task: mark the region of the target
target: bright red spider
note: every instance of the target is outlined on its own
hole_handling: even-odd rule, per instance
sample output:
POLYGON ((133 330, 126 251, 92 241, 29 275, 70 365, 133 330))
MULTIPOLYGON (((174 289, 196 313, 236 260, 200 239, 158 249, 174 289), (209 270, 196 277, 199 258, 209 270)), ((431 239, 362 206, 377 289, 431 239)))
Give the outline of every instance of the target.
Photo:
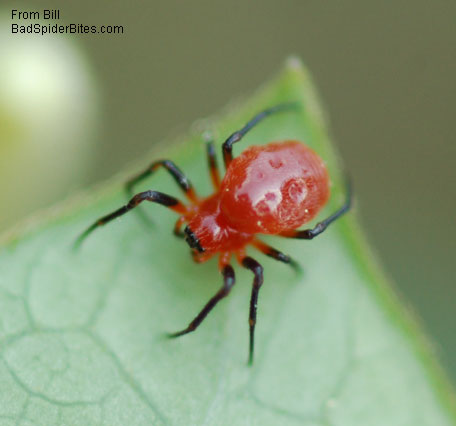
POLYGON ((188 179, 174 163, 168 160, 160 160, 153 163, 144 171, 127 182, 127 189, 130 194, 135 184, 149 176, 161 166, 166 169, 184 192, 190 203, 185 205, 177 199, 164 193, 150 190, 136 194, 126 205, 98 220, 79 237, 78 244, 96 228, 128 212, 146 200, 168 207, 180 215, 173 230, 177 236, 184 237, 191 248, 194 260, 199 263, 206 261, 215 255, 219 254, 219 267, 223 276, 223 285, 188 326, 184 330, 168 335, 174 338, 194 331, 219 301, 228 295, 235 282, 235 273, 230 263, 233 253, 240 265, 255 273, 250 303, 249 325, 250 330, 249 364, 253 362, 254 332, 256 322, 258 294, 263 281, 263 268, 256 260, 246 255, 246 246, 251 245, 268 256, 298 268, 298 264, 288 256, 257 239, 256 234, 272 234, 290 238, 311 239, 320 234, 334 221, 350 209, 351 201, 351 190, 347 195, 347 199, 341 208, 311 229, 297 230, 299 226, 311 220, 326 203, 329 197, 329 177, 323 161, 313 150, 297 141, 285 141, 247 148, 238 158, 232 158, 232 145, 240 140, 253 127, 266 117, 272 114, 296 108, 296 103, 278 105, 260 112, 241 129, 233 133, 224 143, 222 149, 226 172, 224 179, 220 180, 212 141, 207 143, 207 154, 211 177, 215 192, 207 198, 198 197, 188 179), (185 230, 180 231, 185 223, 185 230))

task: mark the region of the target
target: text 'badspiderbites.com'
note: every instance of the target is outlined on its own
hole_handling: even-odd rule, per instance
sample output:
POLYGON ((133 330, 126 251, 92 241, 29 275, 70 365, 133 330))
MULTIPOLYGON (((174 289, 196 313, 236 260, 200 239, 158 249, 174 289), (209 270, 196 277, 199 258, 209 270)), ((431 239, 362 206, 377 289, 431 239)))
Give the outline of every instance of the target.
POLYGON ((12 34, 38 34, 42 35, 49 34, 124 34, 124 27, 121 25, 95 25, 73 24, 59 24, 54 22, 60 20, 60 9, 44 9, 40 11, 25 11, 16 9, 12 9, 11 14, 11 19, 15 21, 20 21, 22 22, 15 22, 11 24, 11 30, 12 34), (28 23, 22 21, 53 21, 53 23, 44 23, 42 22, 28 23))

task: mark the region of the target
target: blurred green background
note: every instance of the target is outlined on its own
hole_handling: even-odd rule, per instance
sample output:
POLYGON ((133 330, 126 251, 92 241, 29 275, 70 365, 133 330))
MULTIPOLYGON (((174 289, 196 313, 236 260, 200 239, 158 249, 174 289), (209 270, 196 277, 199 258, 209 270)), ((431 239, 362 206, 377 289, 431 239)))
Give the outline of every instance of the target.
POLYGON ((454 128, 456 88, 456 2, 447 0, 368 2, 360 0, 333 1, 273 0, 250 1, 143 1, 97 0, 61 1, 39 0, 27 3, 20 1, 3 3, 0 36, 0 188, 2 203, 0 229, 8 228, 24 216, 91 183, 105 179, 141 156, 145 164, 153 144, 185 131, 196 119, 213 114, 231 100, 247 95, 275 73, 289 54, 298 54, 310 68, 322 96, 331 124, 331 131, 355 184, 358 210, 371 243, 401 293, 422 320, 452 378, 456 380, 456 274, 454 268, 456 249, 456 145, 454 128), (32 86, 22 93, 23 101, 12 109, 11 85, 5 71, 24 36, 10 35, 12 8, 23 10, 60 9, 60 24, 123 25, 124 34, 104 34, 28 36, 35 41, 25 48, 23 58, 14 63, 13 80, 23 89, 23 80, 15 80, 21 69, 30 71, 26 81, 32 86), (51 52, 59 52, 56 65, 33 44, 37 41, 51 52), (39 112, 44 116, 37 124, 26 121, 39 112), (48 94, 55 90, 51 108, 48 94), (28 50, 37 58, 32 64, 28 50), (56 44, 64 43, 61 53, 56 44))

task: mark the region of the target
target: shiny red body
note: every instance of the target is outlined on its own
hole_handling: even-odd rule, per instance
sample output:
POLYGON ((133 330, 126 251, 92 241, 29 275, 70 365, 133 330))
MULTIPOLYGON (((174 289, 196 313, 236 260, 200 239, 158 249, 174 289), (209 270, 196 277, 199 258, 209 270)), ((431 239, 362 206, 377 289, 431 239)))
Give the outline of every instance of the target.
POLYGON ((286 141, 259 146, 253 146, 245 150, 229 164, 225 175, 216 192, 207 198, 196 201, 180 219, 182 225, 185 221, 197 239, 204 252, 195 254, 195 259, 203 262, 217 253, 221 253, 220 266, 227 264, 233 252, 239 259, 243 257, 246 245, 255 243, 255 234, 282 234, 295 229, 312 219, 325 204, 329 197, 329 178, 324 162, 313 150, 297 141, 286 141))

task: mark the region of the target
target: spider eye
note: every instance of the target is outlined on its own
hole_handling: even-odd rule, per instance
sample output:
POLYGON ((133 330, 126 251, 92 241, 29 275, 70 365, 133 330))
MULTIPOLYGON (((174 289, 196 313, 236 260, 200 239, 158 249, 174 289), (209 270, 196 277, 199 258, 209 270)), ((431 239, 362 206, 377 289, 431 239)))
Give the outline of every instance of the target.
POLYGON ((185 239, 186 241, 192 249, 196 249, 198 252, 202 253, 205 251, 202 247, 198 239, 193 232, 187 225, 184 230, 185 235, 185 239))

